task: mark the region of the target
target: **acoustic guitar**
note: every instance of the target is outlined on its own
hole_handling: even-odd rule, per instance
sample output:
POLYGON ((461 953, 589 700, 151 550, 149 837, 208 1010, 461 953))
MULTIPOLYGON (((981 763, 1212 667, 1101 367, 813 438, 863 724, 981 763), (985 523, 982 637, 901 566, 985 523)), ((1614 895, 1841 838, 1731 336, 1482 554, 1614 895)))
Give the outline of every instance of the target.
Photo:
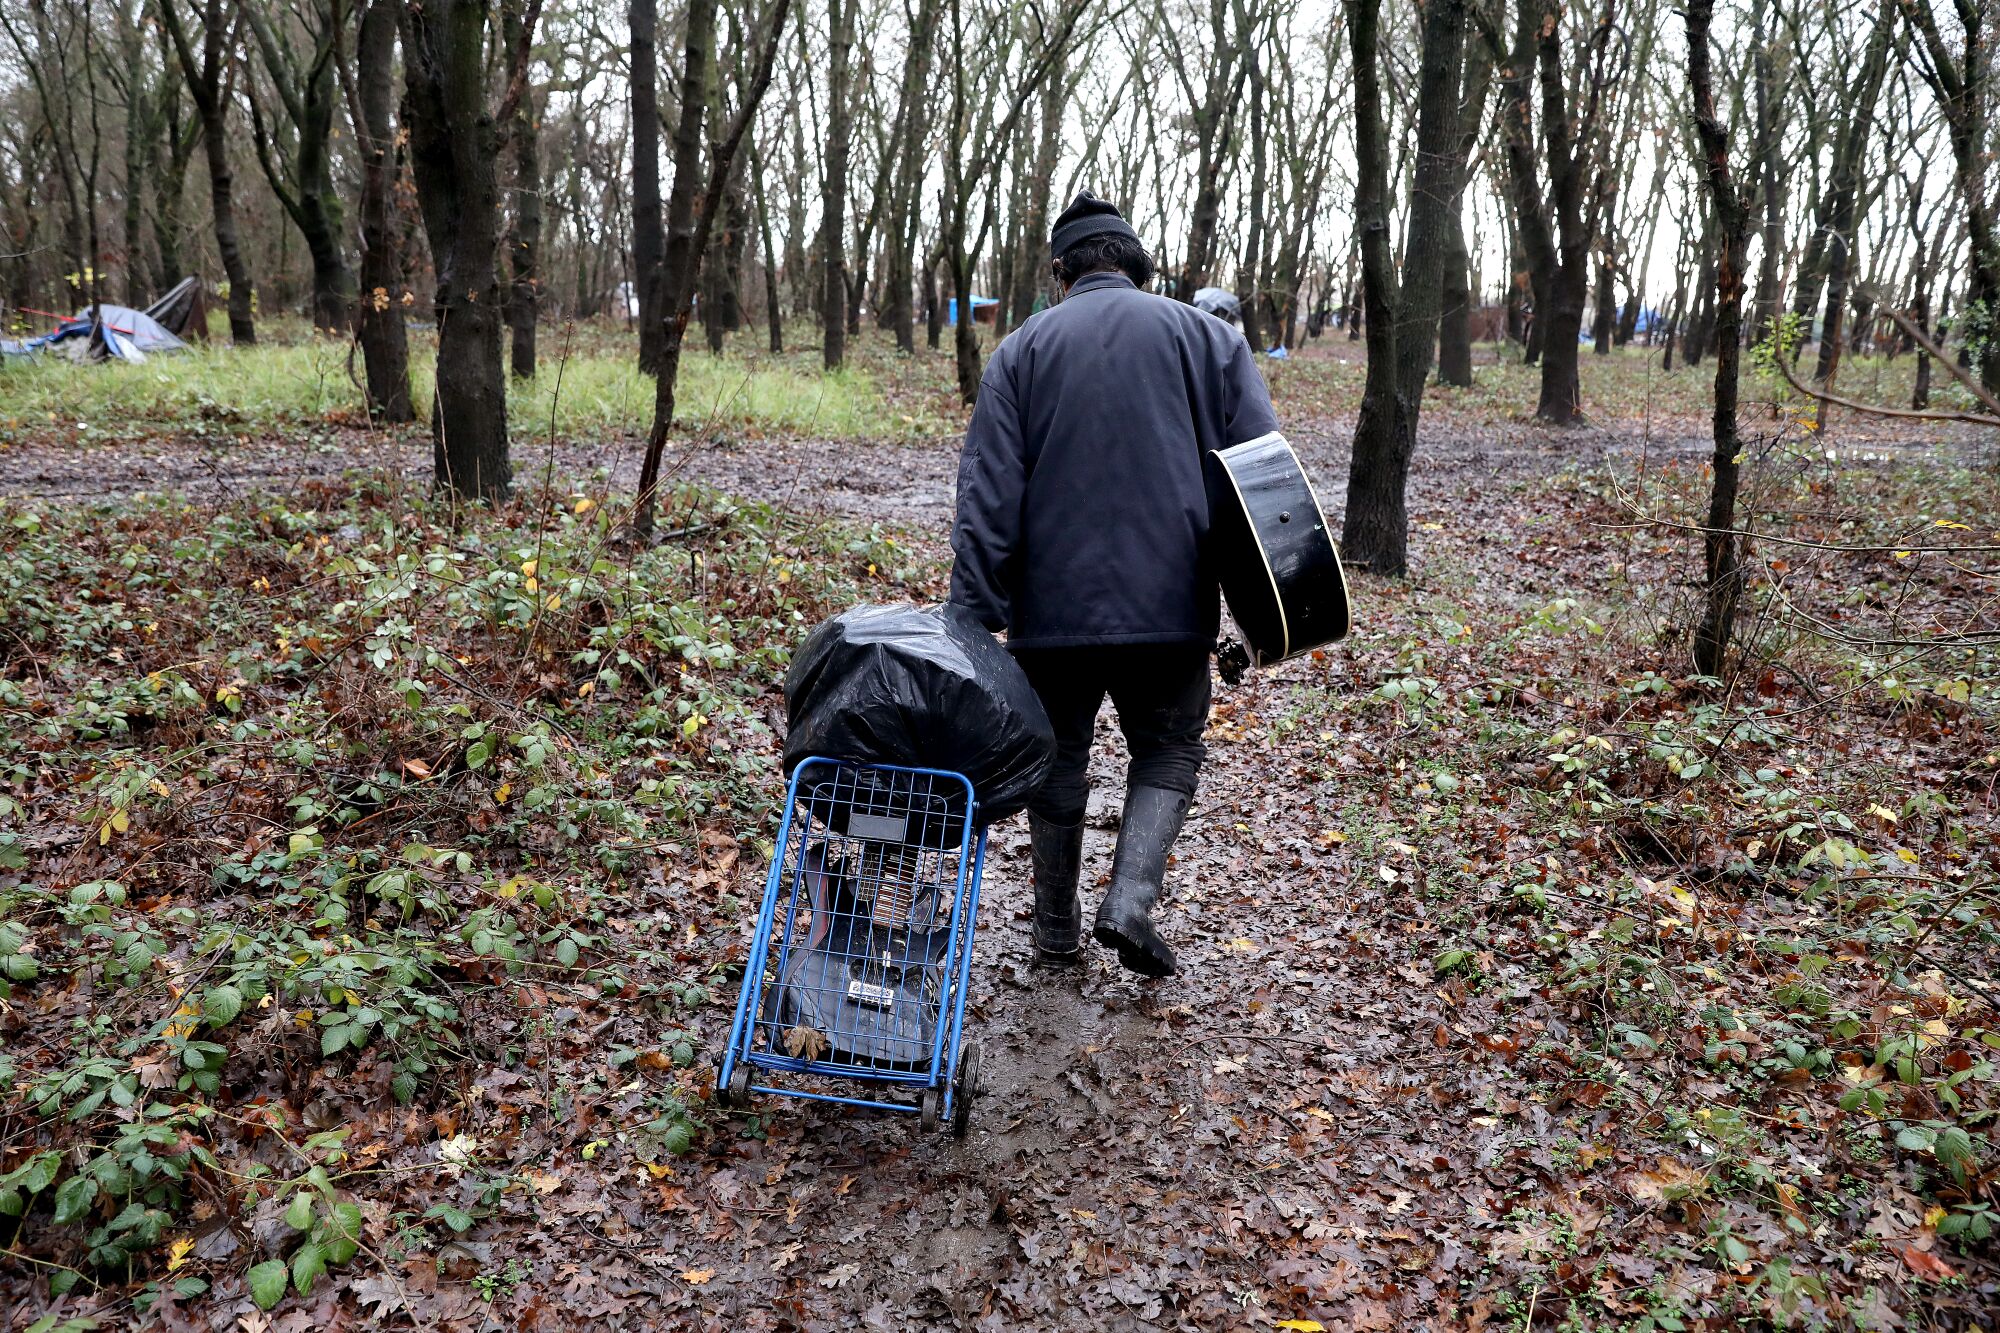
POLYGON ((1338 548, 1310 482, 1293 449, 1281 434, 1275 432, 1207 454, 1205 465, 1210 511, 1207 557, 1247 647, 1223 646, 1224 679, 1240 676, 1241 665, 1271 665, 1345 637, 1350 628, 1350 603, 1338 548))

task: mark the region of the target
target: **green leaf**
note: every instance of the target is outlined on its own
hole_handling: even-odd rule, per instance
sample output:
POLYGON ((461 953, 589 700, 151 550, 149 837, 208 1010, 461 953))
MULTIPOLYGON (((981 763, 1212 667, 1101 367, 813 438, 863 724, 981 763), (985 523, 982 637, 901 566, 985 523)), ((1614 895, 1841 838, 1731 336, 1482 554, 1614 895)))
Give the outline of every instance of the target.
POLYGON ((362 1213, 358 1206, 351 1202, 342 1201, 334 1206, 329 1219, 331 1228, 334 1233, 346 1239, 358 1240, 362 1226, 362 1213))
POLYGON ((86 1214, 98 1193, 98 1183, 90 1177, 82 1175, 74 1175, 61 1185, 55 1194, 54 1222, 58 1225, 65 1225, 77 1221, 86 1214))
POLYGON ((425 1213, 424 1218, 442 1220, 456 1232, 463 1233, 473 1225, 475 1219, 469 1214, 448 1203, 438 1203, 425 1213))
POLYGON ((1473 956, 1473 951, 1466 949, 1450 949, 1440 953, 1433 959, 1433 969, 1435 974, 1442 974, 1466 964, 1473 956))
POLYGON ((343 1023, 338 1025, 327 1027, 322 1034, 322 1057, 331 1057, 347 1047, 351 1034, 349 1026, 343 1023))
POLYGON ((285 1263, 280 1260, 270 1260, 252 1267, 246 1276, 253 1300, 260 1309, 268 1311, 283 1299, 289 1275, 285 1263))
POLYGON ((326 1267, 324 1248, 317 1243, 309 1242, 296 1251, 292 1259, 290 1272, 293 1286, 298 1294, 304 1295, 318 1277, 324 1274, 326 1267))
POLYGON ((191 1276, 178 1279, 173 1285, 176 1292, 184 1298, 192 1298, 204 1294, 208 1289, 209 1285, 207 1281, 198 1277, 191 1276))
POLYGON ((210 1027, 220 1027, 234 1020, 241 1012, 244 1002, 243 994, 235 985, 221 985, 210 989, 205 995, 202 1004, 204 1014, 210 1027))
POLYGON ((576 965, 579 955, 579 947, 573 938, 566 937, 559 941, 556 947, 556 956, 559 963, 565 967, 572 967, 576 965))
POLYGON ((1922 1126, 1908 1126, 1898 1133, 1896 1139, 1898 1146, 1908 1151, 1917 1152, 1928 1151, 1934 1146, 1937 1137, 1934 1131, 1922 1126))
POLYGON ((312 1219, 313 1201, 310 1195, 302 1191, 296 1194, 284 1214, 285 1223, 295 1230, 302 1231, 310 1227, 312 1219))

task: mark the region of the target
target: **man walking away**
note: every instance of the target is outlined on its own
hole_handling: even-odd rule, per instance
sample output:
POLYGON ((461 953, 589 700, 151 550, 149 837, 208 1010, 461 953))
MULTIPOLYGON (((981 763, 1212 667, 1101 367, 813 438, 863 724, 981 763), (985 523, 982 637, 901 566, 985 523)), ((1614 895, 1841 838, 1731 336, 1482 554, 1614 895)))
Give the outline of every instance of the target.
POLYGON ((959 469, 951 602, 970 608, 991 631, 1003 629, 1055 728, 1058 752, 1047 781, 1030 806, 1036 951, 1047 962, 1074 962, 1080 953, 1081 909, 1077 892, 1094 720, 1108 692, 1132 756, 1112 879, 1096 915, 1094 935, 1126 968, 1150 977, 1173 975, 1176 959, 1151 920, 1169 857, 1196 787, 1210 698, 1209 658, 1220 626, 1217 585, 1202 556, 1209 519, 1203 472, 1204 454, 1278 429, 1266 388, 1245 340, 1232 326, 1146 289, 1156 270, 1134 231, 1111 204, 1081 192, 1053 226, 1052 249, 1060 303, 1031 317, 997 347, 983 378, 959 469))

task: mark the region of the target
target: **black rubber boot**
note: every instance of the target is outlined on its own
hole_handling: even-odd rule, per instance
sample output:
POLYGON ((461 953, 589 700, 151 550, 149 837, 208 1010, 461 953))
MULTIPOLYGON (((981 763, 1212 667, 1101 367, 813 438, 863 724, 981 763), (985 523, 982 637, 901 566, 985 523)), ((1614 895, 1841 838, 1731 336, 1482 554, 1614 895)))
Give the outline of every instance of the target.
POLYGON ((1033 884, 1035 892, 1035 915, 1032 935, 1038 960, 1071 965, 1079 960, 1081 944, 1081 906, 1077 894, 1084 826, 1082 819, 1068 826, 1051 823, 1029 814, 1033 884))
POLYGON ((1149 977, 1166 977, 1176 973, 1174 953, 1159 936, 1150 914, 1160 895, 1168 858, 1188 810, 1189 798, 1178 792, 1149 787, 1134 787, 1127 792, 1110 885, 1096 915, 1094 934, 1099 943, 1116 950, 1123 967, 1149 977))

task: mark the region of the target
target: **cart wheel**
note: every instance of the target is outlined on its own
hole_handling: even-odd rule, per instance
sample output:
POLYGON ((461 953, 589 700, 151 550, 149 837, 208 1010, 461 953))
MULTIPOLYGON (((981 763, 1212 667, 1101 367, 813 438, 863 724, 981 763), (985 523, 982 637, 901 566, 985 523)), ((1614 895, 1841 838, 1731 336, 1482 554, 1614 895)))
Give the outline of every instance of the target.
POLYGON ((980 1087, 982 1062, 980 1049, 976 1042, 969 1042, 962 1046, 957 1077, 951 1130, 954 1137, 963 1139, 968 1133, 972 1107, 980 1087))
POLYGON ((925 1133, 933 1132, 938 1128, 942 1098, 942 1092, 938 1089, 929 1089, 922 1094, 919 1105, 920 1127, 925 1133))
POLYGON ((722 1099, 725 1106, 741 1109, 749 1104, 751 1071, 747 1064, 738 1064, 733 1071, 722 1099))

